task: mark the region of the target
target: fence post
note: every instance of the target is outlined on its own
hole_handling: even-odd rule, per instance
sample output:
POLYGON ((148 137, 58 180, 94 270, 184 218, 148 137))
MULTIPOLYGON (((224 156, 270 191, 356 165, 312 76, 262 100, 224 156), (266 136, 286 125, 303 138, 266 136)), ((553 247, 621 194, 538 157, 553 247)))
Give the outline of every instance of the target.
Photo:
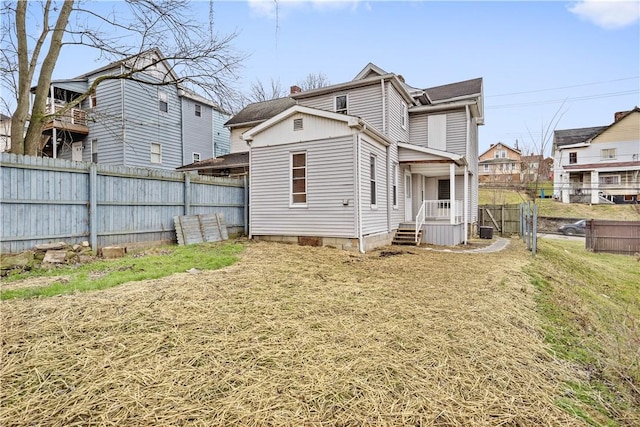
POLYGON ((190 208, 191 198, 191 188, 190 177, 188 172, 184 172, 184 214, 185 216, 190 215, 191 207, 190 208))
POLYGON ((532 251, 533 255, 537 254, 536 253, 537 247, 537 204, 534 203, 533 217, 532 242, 533 242, 532 251))
POLYGON ((97 163, 91 163, 89 170, 89 210, 90 244, 93 255, 97 254, 98 247, 97 238, 98 229, 97 218, 97 163))
POLYGON ((244 232, 245 236, 249 236, 249 193, 247 175, 243 175, 244 193, 244 232))

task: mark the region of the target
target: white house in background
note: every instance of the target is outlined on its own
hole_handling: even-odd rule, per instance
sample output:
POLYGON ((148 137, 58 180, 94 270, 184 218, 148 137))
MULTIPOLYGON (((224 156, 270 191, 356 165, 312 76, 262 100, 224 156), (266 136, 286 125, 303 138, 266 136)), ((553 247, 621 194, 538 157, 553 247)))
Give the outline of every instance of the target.
POLYGON ((0 152, 5 152, 9 150, 11 146, 11 119, 12 118, 0 113, 0 152))
POLYGON ((612 125, 606 126, 555 131, 553 147, 554 163, 554 193, 564 203, 640 203, 640 108, 636 107, 630 111, 616 113, 612 125))
POLYGON ((388 244, 406 232, 410 240, 455 246, 466 241, 470 225, 476 221, 478 177, 478 126, 484 122, 481 78, 424 89, 408 86, 400 75, 387 72, 369 63, 352 81, 303 92, 294 85, 290 97, 249 105, 226 123, 231 130, 232 152, 249 152, 250 232, 252 238, 367 250, 388 244))

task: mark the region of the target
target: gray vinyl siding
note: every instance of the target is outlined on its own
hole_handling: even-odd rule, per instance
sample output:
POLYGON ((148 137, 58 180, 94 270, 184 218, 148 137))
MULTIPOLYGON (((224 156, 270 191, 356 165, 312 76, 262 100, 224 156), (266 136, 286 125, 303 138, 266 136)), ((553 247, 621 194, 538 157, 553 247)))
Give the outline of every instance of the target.
POLYGON ((85 148, 83 151, 83 161, 91 162, 91 142, 94 138, 98 140, 98 162, 103 164, 120 165, 124 164, 123 136, 122 121, 122 85, 126 82, 118 80, 105 80, 96 87, 96 93, 97 105, 95 109, 89 110, 90 122, 90 130, 85 140, 85 148))
POLYGON ((357 237, 355 218, 354 155, 353 136, 349 135, 325 140, 253 148, 251 152, 250 191, 251 224, 250 229, 252 235, 279 235, 341 237, 350 238, 357 237), (307 152, 307 207, 290 207, 290 160, 291 152, 307 152), (344 199, 349 201, 347 207, 343 203, 344 199))
POLYGON ((447 151, 453 153, 463 156, 467 155, 466 133, 467 127, 466 114, 465 109, 447 113, 447 151))
POLYGON ((404 101, 402 97, 395 87, 390 84, 386 84, 387 92, 388 106, 387 110, 388 114, 387 123, 388 123, 387 134, 391 140, 396 141, 408 142, 409 140, 410 124, 407 119, 406 129, 402 129, 402 106, 404 101))
POLYGON ((230 130, 222 125, 229 120, 230 116, 213 109, 212 113, 213 115, 213 130, 214 152, 214 157, 222 156, 231 152, 230 130))
POLYGON ((428 113, 414 113, 410 115, 410 137, 409 142, 424 148, 427 148, 428 122, 428 113))
POLYGON ((361 144, 360 166, 361 170, 361 183, 362 231, 363 235, 378 233, 387 231, 387 190, 386 149, 378 144, 368 142, 363 136, 361 144), (370 163, 370 155, 376 155, 376 191, 377 195, 375 208, 371 206, 370 163))
POLYGON ((348 95, 348 114, 351 115, 361 117, 378 130, 382 131, 382 91, 380 82, 372 85, 318 96, 313 98, 306 98, 298 100, 300 105, 330 111, 334 111, 334 98, 338 95, 348 95))
POLYGON ((124 96, 125 124, 126 128, 125 151, 124 165, 129 166, 146 167, 164 169, 173 169, 182 166, 181 119, 181 106, 176 87, 172 85, 162 86, 154 86, 132 81, 125 81, 124 96), (151 163, 151 143, 160 143, 162 147, 162 163, 151 163), (160 112, 158 99, 160 91, 167 94, 168 112, 160 112))
POLYGON ((189 98, 182 97, 182 127, 183 153, 182 164, 184 165, 193 163, 193 153, 196 152, 200 154, 200 159, 203 160, 214 157, 213 146, 213 115, 214 111, 212 107, 198 102, 189 98), (195 115, 195 105, 200 105, 201 113, 200 117, 195 115))

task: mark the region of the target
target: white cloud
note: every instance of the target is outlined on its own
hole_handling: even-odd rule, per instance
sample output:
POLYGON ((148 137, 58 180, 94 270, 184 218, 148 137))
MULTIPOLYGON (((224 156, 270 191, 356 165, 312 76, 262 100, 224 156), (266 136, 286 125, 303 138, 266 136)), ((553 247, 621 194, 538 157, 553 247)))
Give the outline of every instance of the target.
MULTIPOLYGON (((280 0, 276 1, 272 0, 247 0, 251 9, 256 15, 266 17, 271 19, 275 19, 277 14, 278 19, 283 19, 295 11, 308 8, 322 12, 347 9, 356 10, 361 2, 358 0, 280 0)), ((370 10, 370 5, 364 2, 366 10, 370 10)))
POLYGON ((568 10, 583 19, 592 22, 605 29, 616 29, 625 27, 631 25, 640 20, 640 3, 636 0, 626 1, 622 0, 583 0, 569 6, 568 10))

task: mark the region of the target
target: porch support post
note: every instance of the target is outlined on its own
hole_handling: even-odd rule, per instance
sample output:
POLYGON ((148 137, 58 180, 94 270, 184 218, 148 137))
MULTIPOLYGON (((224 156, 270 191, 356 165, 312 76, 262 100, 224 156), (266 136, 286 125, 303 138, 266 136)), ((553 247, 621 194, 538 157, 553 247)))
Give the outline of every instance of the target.
POLYGON ((464 172, 464 184, 463 205, 464 239, 464 244, 467 244, 468 240, 468 222, 469 214, 468 210, 469 200, 469 182, 468 167, 465 163, 464 172))
POLYGON ((591 171, 591 183, 590 187, 591 191, 591 204, 598 204, 599 202, 599 174, 597 170, 593 170, 595 171, 591 171))
POLYGON ((455 165, 452 161, 449 168, 451 170, 449 171, 450 175, 450 224, 455 224, 455 165))

